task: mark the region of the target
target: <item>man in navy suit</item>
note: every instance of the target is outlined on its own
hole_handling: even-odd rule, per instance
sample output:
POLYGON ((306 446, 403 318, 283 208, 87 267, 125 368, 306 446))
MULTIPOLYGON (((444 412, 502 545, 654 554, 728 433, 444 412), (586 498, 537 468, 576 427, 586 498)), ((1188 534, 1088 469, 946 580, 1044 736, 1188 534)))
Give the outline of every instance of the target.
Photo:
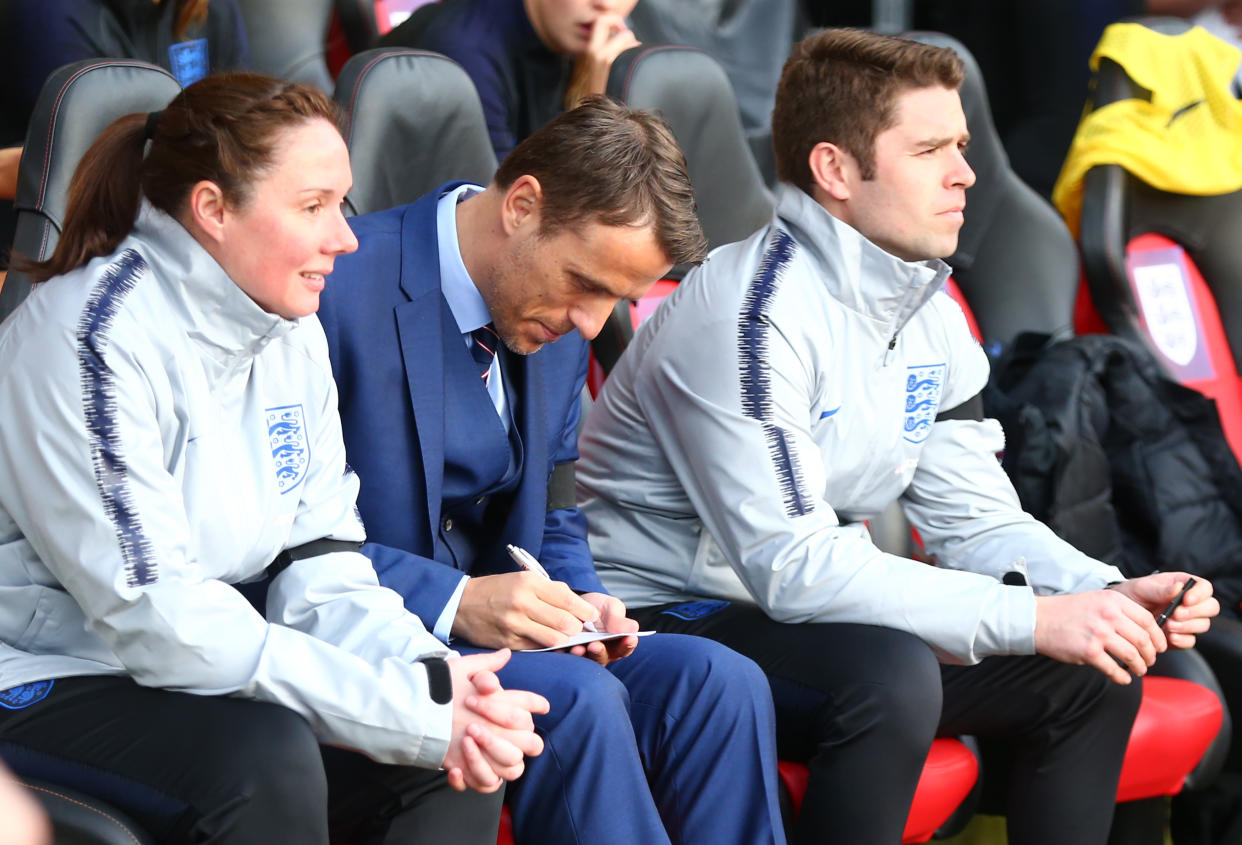
POLYGON ((700 262, 706 252, 682 155, 662 119, 596 97, 536 132, 508 156, 489 187, 449 183, 412 204, 351 220, 361 247, 338 260, 319 309, 337 381, 348 457, 362 481, 358 503, 371 541, 365 548, 383 583, 402 593, 408 608, 458 650, 561 647, 590 622, 601 631, 630 635, 547 653, 517 653, 500 674, 506 687, 536 690, 550 699, 552 712, 536 721, 547 748, 509 792, 517 840, 532 843, 783 843, 777 799, 772 705, 765 680, 754 664, 720 645, 694 637, 656 635, 640 640, 623 604, 607 594, 596 576, 572 482, 580 394, 587 370, 587 345, 620 298, 638 298, 675 263, 700 262), (552 578, 518 569, 505 551, 513 543, 538 558, 552 578))

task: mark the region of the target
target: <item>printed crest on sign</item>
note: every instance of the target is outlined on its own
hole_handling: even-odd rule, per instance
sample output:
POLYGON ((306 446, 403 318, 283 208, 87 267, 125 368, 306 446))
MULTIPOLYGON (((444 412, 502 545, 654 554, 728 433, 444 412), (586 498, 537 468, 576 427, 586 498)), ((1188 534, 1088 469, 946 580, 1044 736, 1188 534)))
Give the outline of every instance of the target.
POLYGON ((938 409, 948 365, 942 364, 910 366, 907 373, 903 428, 903 438, 912 443, 920 443, 926 440, 929 435, 938 409))
POLYGON ((1144 318, 1154 344, 1169 360, 1181 366, 1189 364, 1195 356, 1198 344, 1198 328, 1185 277, 1179 264, 1168 262, 1132 267, 1132 277, 1144 318))
POLYGON ((304 478, 309 465, 310 451, 305 429, 304 411, 301 404, 269 408, 265 410, 270 446, 274 462, 278 489, 282 495, 296 488, 304 478))

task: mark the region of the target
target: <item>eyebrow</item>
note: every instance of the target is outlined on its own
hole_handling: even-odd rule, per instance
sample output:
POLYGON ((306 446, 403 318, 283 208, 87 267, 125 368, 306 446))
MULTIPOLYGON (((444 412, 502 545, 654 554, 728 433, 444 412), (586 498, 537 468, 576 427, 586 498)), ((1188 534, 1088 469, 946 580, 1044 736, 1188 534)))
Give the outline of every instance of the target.
POLYGON ((568 269, 569 274, 581 282, 593 292, 621 299, 633 299, 628 290, 622 293, 618 293, 607 286, 604 282, 575 269, 568 269))
POLYGON ((933 148, 958 143, 968 143, 971 139, 969 133, 964 133, 960 136, 948 136, 944 137, 923 139, 915 142, 916 146, 921 147, 933 148))

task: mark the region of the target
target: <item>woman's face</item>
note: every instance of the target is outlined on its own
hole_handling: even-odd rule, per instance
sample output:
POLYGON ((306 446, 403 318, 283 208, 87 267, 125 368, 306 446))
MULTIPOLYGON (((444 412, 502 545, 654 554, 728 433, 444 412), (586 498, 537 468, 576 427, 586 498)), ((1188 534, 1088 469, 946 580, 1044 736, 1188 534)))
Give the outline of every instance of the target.
POLYGON ((354 251, 359 246, 343 215, 341 206, 352 181, 347 149, 337 129, 325 119, 313 119, 284 131, 275 144, 274 167, 252 182, 250 196, 242 206, 226 209, 213 255, 238 286, 264 310, 291 320, 317 312, 319 297, 336 256, 354 251))

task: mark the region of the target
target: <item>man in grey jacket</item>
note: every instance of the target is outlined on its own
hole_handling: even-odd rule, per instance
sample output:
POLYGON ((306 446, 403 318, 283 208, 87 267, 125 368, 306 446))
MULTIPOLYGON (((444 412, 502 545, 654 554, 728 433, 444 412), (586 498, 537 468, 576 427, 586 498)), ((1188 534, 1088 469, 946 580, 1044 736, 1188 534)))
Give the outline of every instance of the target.
POLYGON ((1140 695, 1137 682, 1161 650, 1190 647, 1219 607, 1201 578, 1162 631, 1154 618, 1189 579, 1183 572, 1126 581, 1118 570, 1081 554, 1022 511, 995 455, 1004 445, 998 423, 982 418, 980 394, 989 368, 957 305, 942 290, 973 176, 964 156, 968 135, 958 93, 963 66, 951 51, 863 32, 839 30, 817 34, 799 45, 784 69, 772 122, 781 185, 775 220, 746 241, 718 249, 644 325, 605 386, 580 442, 579 492, 601 578, 646 627, 709 636, 755 659, 768 674, 777 707, 780 754, 809 760, 811 778, 795 841, 897 842, 932 737, 965 733, 1005 739, 1014 755, 1007 805, 1011 843, 1104 843, 1122 758, 1140 695), (882 552, 872 543, 864 522, 899 500, 938 567, 882 552))

